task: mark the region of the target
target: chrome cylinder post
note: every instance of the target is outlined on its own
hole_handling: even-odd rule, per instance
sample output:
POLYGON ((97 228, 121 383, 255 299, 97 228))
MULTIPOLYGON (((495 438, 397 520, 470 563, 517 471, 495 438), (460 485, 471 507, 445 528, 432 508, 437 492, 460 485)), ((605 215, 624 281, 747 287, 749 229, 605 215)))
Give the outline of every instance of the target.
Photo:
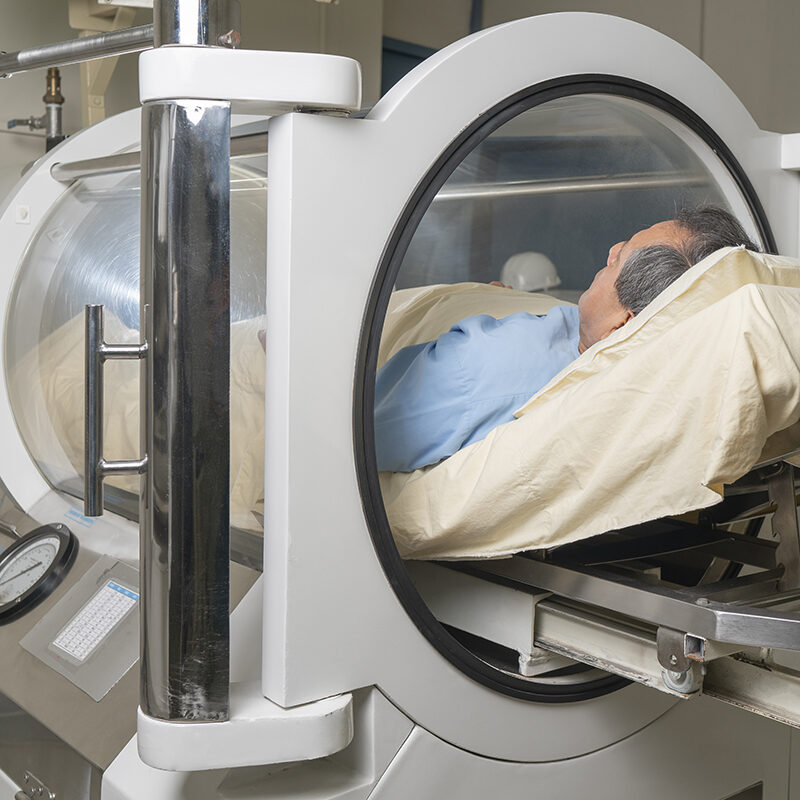
POLYGON ((141 507, 142 627, 141 706, 145 714, 165 720, 222 720, 228 718, 229 644, 229 347, 230 329, 229 280, 229 160, 230 104, 188 100, 148 103, 143 107, 142 168, 142 293, 143 327, 149 348, 142 375, 143 449, 149 455, 141 507))
POLYGON ((240 5, 238 0, 173 0, 169 2, 163 1, 154 3, 154 45, 158 47, 167 44, 229 46, 238 42, 240 27, 240 5))
MULTIPOLYGON (((164 720, 218 721, 228 719, 229 697, 229 379, 230 301, 229 297, 230 103, 187 99, 145 103, 142 118, 142 328, 149 348, 142 375, 142 438, 149 465, 143 483, 140 515, 142 600, 141 710, 147 715, 164 720)), ((156 19, 163 16, 165 5, 155 2, 156 19)), ((187 3, 173 3, 182 12, 187 3)))

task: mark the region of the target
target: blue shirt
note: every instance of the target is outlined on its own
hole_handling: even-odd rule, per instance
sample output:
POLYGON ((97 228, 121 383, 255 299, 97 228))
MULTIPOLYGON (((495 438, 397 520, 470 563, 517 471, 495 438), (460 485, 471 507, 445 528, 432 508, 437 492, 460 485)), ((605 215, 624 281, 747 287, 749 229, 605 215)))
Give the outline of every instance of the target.
POLYGON ((545 316, 517 313, 498 320, 485 314, 469 317, 457 323, 437 340, 407 347, 399 351, 378 370, 376 378, 374 419, 378 470, 409 471, 434 463, 483 438, 497 426, 514 419, 513 413, 562 369, 578 356, 579 318, 576 306, 556 306, 545 316))

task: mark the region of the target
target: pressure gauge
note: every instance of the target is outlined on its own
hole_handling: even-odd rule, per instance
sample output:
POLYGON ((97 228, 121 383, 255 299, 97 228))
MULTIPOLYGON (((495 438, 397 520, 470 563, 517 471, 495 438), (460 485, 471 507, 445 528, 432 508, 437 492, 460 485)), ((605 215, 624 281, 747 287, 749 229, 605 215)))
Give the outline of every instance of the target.
POLYGON ((0 625, 8 622, 22 615, 47 597, 59 585, 74 561, 78 548, 78 540, 68 528, 60 523, 40 527, 26 534, 0 553, 0 625))

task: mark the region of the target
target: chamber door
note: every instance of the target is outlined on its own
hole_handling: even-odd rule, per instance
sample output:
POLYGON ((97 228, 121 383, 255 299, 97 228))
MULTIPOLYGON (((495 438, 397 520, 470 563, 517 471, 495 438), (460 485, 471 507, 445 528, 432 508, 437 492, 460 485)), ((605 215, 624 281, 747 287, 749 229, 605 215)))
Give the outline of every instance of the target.
MULTIPOLYGON (((386 569, 401 587, 407 581, 406 607, 435 645, 429 614, 440 624, 438 646, 483 684, 535 700, 570 701, 616 690, 628 679, 686 699, 704 692, 784 722, 800 723, 800 704, 792 664, 800 642, 800 618, 794 611, 800 598, 800 575, 789 577, 784 564, 800 562, 791 465, 775 461, 728 489, 727 501, 710 512, 614 532, 583 543, 496 561, 465 562, 402 562, 391 551, 389 531, 373 532, 386 569), (781 544, 770 537, 772 519, 781 519, 781 544), (463 650, 441 644, 453 638, 463 650)), ((607 77, 589 76, 556 81, 498 109, 466 135, 407 213, 406 231, 382 263, 394 294, 430 284, 499 281, 550 296, 553 302, 575 302, 606 261, 608 246, 673 215, 678 207, 713 203, 733 212, 763 249, 774 252, 775 244, 762 207, 743 170, 721 140, 680 103, 642 84, 607 77)), ((386 327, 376 360, 378 366, 396 346, 386 327)), ((377 523, 389 521, 378 510, 377 523)))

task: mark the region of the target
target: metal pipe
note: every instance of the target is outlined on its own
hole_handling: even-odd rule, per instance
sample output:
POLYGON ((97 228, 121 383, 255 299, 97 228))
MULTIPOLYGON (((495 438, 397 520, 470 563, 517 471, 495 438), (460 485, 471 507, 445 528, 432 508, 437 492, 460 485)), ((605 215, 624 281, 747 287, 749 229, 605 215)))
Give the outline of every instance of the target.
POLYGON ((112 174, 140 170, 141 155, 138 151, 134 152, 64 163, 57 163, 52 166, 50 171, 53 178, 59 182, 69 183, 75 180, 96 175, 112 174))
POLYGON ((56 67, 49 67, 47 73, 47 87, 43 100, 45 104, 46 132, 46 150, 49 151, 65 138, 62 128, 62 108, 64 100, 61 90, 61 81, 60 70, 56 67))
MULTIPOLYGON (((140 515, 142 602, 141 709, 148 716, 174 721, 219 721, 229 717, 229 427, 230 313, 229 280, 230 224, 230 103, 187 99, 144 103, 142 121, 141 323, 149 349, 142 371, 141 434, 149 465, 143 482, 140 515)), ((199 44, 209 44, 220 5, 209 0, 156 0, 153 13, 164 44, 197 36, 199 44), (163 40, 165 18, 177 25, 163 40)))
MULTIPOLYGON (((112 174, 141 169, 141 155, 139 151, 132 152, 77 161, 54 164, 50 170, 51 176, 56 180, 67 183, 80 179, 97 175, 112 174)), ((254 133, 232 138, 230 145, 230 154, 233 158, 267 154, 268 138, 268 133, 254 133)))
POLYGON ((45 115, 46 145, 47 152, 65 139, 62 127, 62 105, 53 103, 46 105, 45 115))
POLYGON ((34 47, 12 53, 0 54, 0 77, 8 77, 14 74, 39 68, 68 65, 105 57, 143 51, 153 46, 153 25, 146 25, 74 39, 63 42, 34 47))
POLYGON ((613 176, 585 176, 554 181, 549 179, 461 184, 454 184, 442 188, 434 198, 434 202, 444 201, 489 199, 503 197, 528 196, 582 192, 660 188, 709 185, 709 181, 705 176, 681 173, 665 173, 661 175, 650 173, 613 176))

